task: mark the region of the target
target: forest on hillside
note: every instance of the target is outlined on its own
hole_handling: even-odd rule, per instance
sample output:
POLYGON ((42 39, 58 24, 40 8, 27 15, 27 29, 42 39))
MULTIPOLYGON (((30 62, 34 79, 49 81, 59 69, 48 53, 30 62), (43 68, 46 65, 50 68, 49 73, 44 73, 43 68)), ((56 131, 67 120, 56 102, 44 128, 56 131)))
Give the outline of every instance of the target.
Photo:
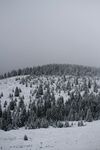
MULTIPOLYGON (((19 76, 14 78, 14 82, 18 84, 14 89, 12 85, 12 89, 10 92, 6 97, 8 96, 9 101, 4 98, 5 94, 2 90, 0 97, 0 128, 6 131, 9 130, 13 129, 17 129, 21 127, 25 127, 27 129, 46 128, 50 126, 57 127, 69 127, 69 121, 79 121, 79 126, 83 125, 83 121, 87 121, 91 122, 91 121, 100 119, 100 85, 98 84, 100 79, 97 77, 93 78, 95 77, 66 76, 64 75, 60 76, 54 75, 56 76, 50 76, 46 75, 44 76, 28 75, 30 76, 25 76, 21 77, 19 76), (30 90, 29 96, 25 97, 23 93, 22 85, 27 90, 27 89, 31 89, 30 90), (64 123, 61 122, 64 121, 64 123)), ((0 81, 4 81, 7 82, 4 79, 0 81)), ((10 84, 8 81, 7 85, 10 84)), ((8 88, 9 90, 9 85, 8 88)))
POLYGON ((19 75, 37 75, 35 76, 40 75, 68 75, 83 76, 87 76, 85 75, 92 76, 99 76, 100 74, 100 68, 91 67, 78 65, 64 64, 50 64, 48 65, 39 66, 33 67, 28 67, 23 69, 13 70, 10 72, 6 73, 2 75, 0 75, 0 79, 5 79, 3 78, 11 77, 19 75))

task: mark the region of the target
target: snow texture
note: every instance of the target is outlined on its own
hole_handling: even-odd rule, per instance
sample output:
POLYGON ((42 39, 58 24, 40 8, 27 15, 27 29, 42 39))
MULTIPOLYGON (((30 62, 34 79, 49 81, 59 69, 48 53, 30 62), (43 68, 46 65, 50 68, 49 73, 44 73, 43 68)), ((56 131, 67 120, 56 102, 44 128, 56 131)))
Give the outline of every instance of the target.
POLYGON ((44 129, 26 130, 22 128, 23 129, 9 131, 7 132, 0 130, 0 150, 100 150, 100 121, 95 121, 91 123, 87 123, 87 125, 83 127, 77 127, 77 126, 69 128, 53 128, 44 129), (25 133, 28 137, 28 141, 24 141, 24 137, 25 133))

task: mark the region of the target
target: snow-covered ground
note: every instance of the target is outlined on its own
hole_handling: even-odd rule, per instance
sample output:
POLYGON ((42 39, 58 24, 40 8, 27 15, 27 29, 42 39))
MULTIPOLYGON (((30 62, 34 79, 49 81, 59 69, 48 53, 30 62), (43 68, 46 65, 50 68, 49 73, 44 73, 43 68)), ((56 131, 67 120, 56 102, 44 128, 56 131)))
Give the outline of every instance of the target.
POLYGON ((100 150, 100 121, 95 121, 91 123, 87 123, 87 125, 83 127, 78 127, 60 128, 54 128, 42 129, 28 130, 22 129, 9 131, 7 132, 0 130, 0 150, 41 150, 39 149, 44 150, 100 150), (28 141, 25 141, 23 140, 25 133, 28 137, 28 141))

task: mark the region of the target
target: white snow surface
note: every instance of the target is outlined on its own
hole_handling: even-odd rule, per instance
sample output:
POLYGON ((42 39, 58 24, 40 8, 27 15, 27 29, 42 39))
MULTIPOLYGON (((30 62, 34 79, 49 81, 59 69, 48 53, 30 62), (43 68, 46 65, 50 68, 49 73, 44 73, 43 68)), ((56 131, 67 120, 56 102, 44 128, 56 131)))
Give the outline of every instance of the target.
POLYGON ((83 127, 79 127, 75 126, 76 127, 62 128, 55 128, 28 130, 23 129, 9 131, 7 132, 0 130, 0 150, 41 150, 39 149, 44 150, 100 150, 100 121, 95 121, 91 123, 87 123, 87 125, 83 127), (24 137, 25 133, 28 137, 28 141, 24 141, 24 137))

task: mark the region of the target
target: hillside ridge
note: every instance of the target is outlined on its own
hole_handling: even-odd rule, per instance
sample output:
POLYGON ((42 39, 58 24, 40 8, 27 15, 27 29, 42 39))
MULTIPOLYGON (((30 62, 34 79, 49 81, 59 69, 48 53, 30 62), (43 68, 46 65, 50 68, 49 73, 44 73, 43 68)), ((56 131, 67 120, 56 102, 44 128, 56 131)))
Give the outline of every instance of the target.
POLYGON ((12 72, 5 73, 2 75, 0 75, 0 79, 5 79, 3 78, 11 77, 19 75, 63 75, 61 74, 65 75, 69 75, 82 76, 89 75, 87 76, 92 76, 97 75, 95 76, 100 76, 100 68, 93 67, 80 65, 70 64, 46 64, 48 65, 43 65, 31 67, 27 67, 22 69, 14 70, 10 71, 12 72))

